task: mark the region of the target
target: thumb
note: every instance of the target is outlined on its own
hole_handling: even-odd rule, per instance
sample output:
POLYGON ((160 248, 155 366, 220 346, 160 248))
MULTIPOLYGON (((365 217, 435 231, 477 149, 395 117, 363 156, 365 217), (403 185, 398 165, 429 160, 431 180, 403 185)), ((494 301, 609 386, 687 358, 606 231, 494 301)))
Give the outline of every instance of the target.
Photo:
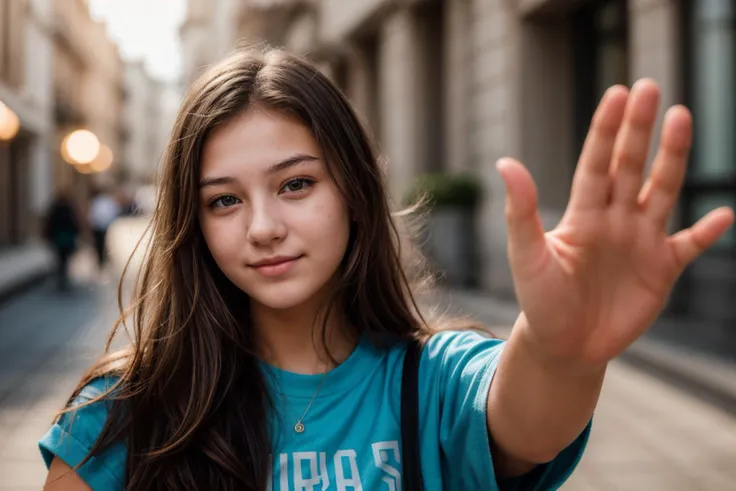
POLYGON ((512 270, 516 276, 527 277, 536 273, 536 266, 544 256, 546 244, 544 233, 537 207, 537 191, 532 177, 528 170, 519 162, 513 159, 505 158, 498 161, 497 169, 505 184, 506 190, 506 216, 508 232, 508 254, 512 270))

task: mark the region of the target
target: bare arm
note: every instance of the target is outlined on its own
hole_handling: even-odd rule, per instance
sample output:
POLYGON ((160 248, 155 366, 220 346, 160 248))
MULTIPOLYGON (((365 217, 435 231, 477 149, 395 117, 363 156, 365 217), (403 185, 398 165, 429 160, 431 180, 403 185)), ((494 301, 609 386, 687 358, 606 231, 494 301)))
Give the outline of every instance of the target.
POLYGON ((489 392, 487 416, 489 433, 493 442, 496 473, 501 478, 522 475, 538 465, 552 460, 578 437, 590 421, 600 393, 606 366, 584 366, 566 362, 546 359, 534 350, 524 338, 523 315, 516 326, 502 356, 489 392))
POLYGON ((92 491, 90 487, 62 460, 55 456, 50 467, 46 482, 44 486, 44 491, 92 491))

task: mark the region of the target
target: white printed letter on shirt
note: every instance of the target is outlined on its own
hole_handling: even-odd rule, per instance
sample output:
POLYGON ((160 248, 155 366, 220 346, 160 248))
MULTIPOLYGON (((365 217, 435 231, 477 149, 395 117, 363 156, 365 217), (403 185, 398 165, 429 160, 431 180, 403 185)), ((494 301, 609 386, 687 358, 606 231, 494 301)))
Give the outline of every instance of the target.
POLYGON ((381 479, 387 484, 390 491, 399 491, 402 489, 401 484, 401 472, 397 469, 387 463, 392 461, 400 463, 400 455, 399 446, 397 441, 386 441, 382 442, 377 442, 372 444, 374 460, 376 466, 388 475, 381 479), (393 453, 393 458, 390 454, 393 453))
POLYGON ((334 459, 336 478, 336 484, 338 491, 347 491, 347 487, 351 487, 355 491, 363 491, 357 464, 357 456, 355 450, 349 449, 351 450, 340 450, 335 454, 334 459), (343 464, 343 458, 347 458, 350 468, 350 478, 346 479, 343 464))
POLYGON ((321 480, 318 471, 317 452, 296 452, 293 454, 294 462, 294 487, 295 491, 315 491, 315 486, 319 485, 321 480), (308 469, 309 467, 308 477, 304 477, 302 461, 308 461, 308 469))
POLYGON ((322 491, 328 491, 330 484, 330 479, 329 475, 327 471, 327 458, 325 452, 320 452, 319 456, 320 466, 320 470, 322 481, 322 491))
POLYGON ((280 456, 280 484, 281 490, 288 490, 288 480, 289 475, 288 464, 288 454, 283 454, 283 452, 280 456))

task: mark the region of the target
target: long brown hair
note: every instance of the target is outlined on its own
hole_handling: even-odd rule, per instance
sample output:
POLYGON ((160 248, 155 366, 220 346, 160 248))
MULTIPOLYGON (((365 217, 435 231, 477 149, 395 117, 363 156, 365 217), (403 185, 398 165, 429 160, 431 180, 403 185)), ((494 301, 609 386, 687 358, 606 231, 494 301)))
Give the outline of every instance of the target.
POLYGON ((326 157, 329 171, 354 218, 347 252, 339 270, 336 292, 330 307, 343 311, 359 335, 375 334, 398 341, 430 335, 435 329, 422 319, 413 294, 423 268, 419 256, 407 254, 407 245, 390 208, 383 181, 384 173, 374 147, 345 96, 309 62, 278 50, 239 50, 200 76, 182 103, 164 158, 157 207, 151 222, 152 238, 139 276, 131 308, 116 322, 106 347, 107 355, 86 373, 69 402, 96 377, 114 377, 115 385, 100 397, 113 401, 107 420, 90 456, 121 439, 127 446, 126 487, 137 490, 176 489, 261 490, 267 486, 271 448, 267 423, 272 405, 255 353, 246 295, 232 284, 217 267, 205 244, 198 222, 198 183, 202 150, 210 132, 255 105, 294 115, 311 130, 326 157), (110 354, 110 344, 128 315, 133 320, 131 344, 123 350, 110 354))

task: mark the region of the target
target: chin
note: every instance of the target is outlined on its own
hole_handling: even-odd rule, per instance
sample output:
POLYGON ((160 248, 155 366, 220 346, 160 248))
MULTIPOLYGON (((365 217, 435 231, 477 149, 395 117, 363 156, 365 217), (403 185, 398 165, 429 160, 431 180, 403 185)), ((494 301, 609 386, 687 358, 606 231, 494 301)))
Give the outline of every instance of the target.
POLYGON ((315 287, 310 287, 306 285, 292 284, 279 284, 275 284, 251 288, 242 288, 253 301, 269 309, 278 310, 289 310, 303 305, 315 297, 320 290, 315 287))

